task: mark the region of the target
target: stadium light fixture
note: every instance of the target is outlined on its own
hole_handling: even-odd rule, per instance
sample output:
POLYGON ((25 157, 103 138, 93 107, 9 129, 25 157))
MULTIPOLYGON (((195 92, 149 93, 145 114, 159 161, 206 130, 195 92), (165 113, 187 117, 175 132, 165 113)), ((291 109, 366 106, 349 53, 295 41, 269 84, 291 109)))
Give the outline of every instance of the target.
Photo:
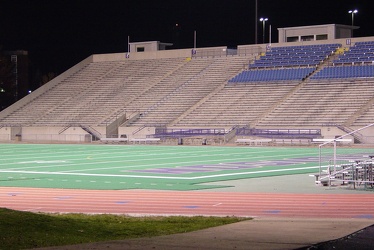
POLYGON ((349 10, 348 13, 351 14, 351 18, 352 32, 352 36, 353 38, 353 33, 354 19, 354 15, 358 13, 358 10, 356 9, 354 10, 349 10))
POLYGON ((258 19, 262 22, 263 28, 263 43, 265 43, 265 22, 268 21, 268 18, 262 18, 258 19))
POLYGON ((352 22, 351 21, 353 27, 354 23, 354 15, 358 13, 358 10, 356 9, 354 10, 349 10, 348 13, 351 14, 352 22))

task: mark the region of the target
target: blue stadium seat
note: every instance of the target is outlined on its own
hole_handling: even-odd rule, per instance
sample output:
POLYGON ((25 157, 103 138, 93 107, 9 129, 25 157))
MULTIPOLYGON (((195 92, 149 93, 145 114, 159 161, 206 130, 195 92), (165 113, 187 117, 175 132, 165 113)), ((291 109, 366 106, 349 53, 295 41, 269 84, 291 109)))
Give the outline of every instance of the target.
POLYGON ((374 77, 374 65, 351 65, 349 66, 332 66, 323 68, 323 69, 311 77, 311 79, 324 79, 345 78, 363 78, 374 77))
POLYGON ((316 69, 313 67, 308 67, 306 68, 298 68, 264 69, 258 69, 246 70, 240 73, 236 76, 229 80, 229 83, 250 82, 263 82, 276 81, 297 80, 301 80, 313 72, 316 69))
POLYGON ((341 44, 324 44, 320 45, 311 45, 299 46, 277 47, 273 48, 263 56, 262 56, 252 64, 250 64, 250 68, 268 68, 283 67, 306 66, 315 66, 319 64, 327 58, 333 52, 339 47, 341 47, 341 44))
POLYGON ((334 65, 339 64, 337 65, 349 64, 353 65, 363 63, 374 63, 374 42, 356 42, 354 46, 353 46, 347 51, 342 55, 337 58, 337 59, 333 61, 334 65))

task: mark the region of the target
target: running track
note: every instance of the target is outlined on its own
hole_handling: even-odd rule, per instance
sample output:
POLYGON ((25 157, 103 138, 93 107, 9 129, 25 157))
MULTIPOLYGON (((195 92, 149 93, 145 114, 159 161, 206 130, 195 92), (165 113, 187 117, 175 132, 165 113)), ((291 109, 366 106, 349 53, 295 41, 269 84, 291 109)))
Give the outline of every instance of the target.
POLYGON ((86 213, 107 213, 137 215, 195 215, 218 216, 275 217, 332 218, 357 218, 370 219, 374 218, 374 197, 373 193, 353 194, 300 194, 254 193, 176 191, 151 191, 129 190, 81 190, 59 189, 23 188, 0 187, 0 206, 17 210, 39 212, 86 213))

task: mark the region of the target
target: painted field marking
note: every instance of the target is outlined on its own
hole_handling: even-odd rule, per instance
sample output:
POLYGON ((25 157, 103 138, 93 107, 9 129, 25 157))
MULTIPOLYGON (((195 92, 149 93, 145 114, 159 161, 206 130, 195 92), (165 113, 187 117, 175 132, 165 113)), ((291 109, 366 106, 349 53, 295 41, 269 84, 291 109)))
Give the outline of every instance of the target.
MULTIPOLYGON (((81 169, 66 171, 66 172, 75 172, 96 171, 100 170, 121 169, 127 169, 123 171, 125 171, 128 169, 135 168, 150 167, 163 166, 167 166, 171 165, 171 166, 175 167, 174 164, 183 165, 181 164, 191 165, 195 165, 207 163, 213 164, 214 163, 221 163, 222 159, 216 159, 218 160, 210 159, 209 160, 189 161, 181 162, 163 163, 147 164, 134 166, 130 166, 108 167, 97 168, 85 169, 81 169)), ((237 161, 248 160, 261 159, 261 157, 246 157, 244 158, 239 158, 229 159, 237 161)), ((295 154, 291 155, 285 155, 290 157, 294 156, 307 155, 305 154, 295 154)), ((85 163, 79 165, 88 165, 97 164, 99 163, 94 163, 84 164, 85 163)), ((99 162, 105 164, 114 163, 113 161, 111 162, 99 162)), ((279 157, 284 156, 282 155, 280 156, 273 156, 275 157, 279 157)), ((114 161, 117 163, 123 161, 114 161)), ((38 168, 36 167, 29 167, 32 168, 38 168)), ((172 159, 170 158, 165 158, 168 159, 172 159)), ((313 154, 315 153, 311 153, 309 154, 313 154)), ((61 172, 65 172, 65 171, 61 171, 61 172)), ((149 159, 152 160, 154 159, 149 159)), ((228 163, 230 162, 225 162, 228 163)), ((74 164, 69 164, 72 165, 74 164)))
POLYGON ((20 192, 15 192, 17 193, 8 193, 8 196, 15 196, 23 194, 20 192))
MULTIPOLYGON (((59 172, 70 172, 68 173, 76 172, 97 171, 101 170, 122 169, 126 172, 126 170, 133 168, 155 167, 160 166, 172 166, 176 163, 172 162, 173 163, 164 163, 148 164, 133 166, 106 167, 98 168, 85 169, 81 169, 61 171, 59 172)), ((11 168, 7 170, 10 170, 30 169, 41 168, 48 168, 59 167, 74 166, 78 164, 59 164, 61 165, 41 166, 37 166, 22 168, 11 168)), ((213 160, 215 159, 211 159, 207 160, 179 162, 176 164, 185 164, 189 165, 202 164, 206 162, 213 164, 213 163, 218 161, 222 161, 222 159, 213 160)), ((309 153, 286 154, 271 156, 269 156, 270 158, 285 157, 291 158, 290 160, 292 163, 292 158, 290 157, 311 155, 315 155, 314 151, 309 153)), ((81 162, 80 166, 85 165, 91 165, 104 164, 106 165, 110 163, 122 163, 125 161, 108 161, 104 162, 82 163, 81 162)), ((232 159, 236 161, 245 160, 251 160, 264 158, 261 156, 257 156, 253 157, 238 158, 232 159)), ((173 159, 171 158, 162 158, 165 159, 173 159)), ((177 158, 183 158, 182 156, 177 158)), ((227 155, 232 155, 231 153, 227 155)), ((147 160, 152 160, 151 158, 147 160)), ((211 155, 214 156, 216 155, 211 155)), ((227 160, 229 159, 224 159, 227 160)), ((226 162, 229 163, 231 162, 226 162)))
POLYGON ((124 204, 128 204, 130 202, 128 201, 119 201, 117 202, 116 203, 116 204, 120 204, 120 205, 124 204))
MULTIPOLYGON (((136 151, 135 153, 131 152, 125 152, 123 150, 119 150, 114 152, 111 150, 102 151, 97 150, 95 154, 95 158, 100 159, 105 159, 110 158, 108 159, 119 158, 133 158, 133 157, 137 158, 141 156, 158 155, 156 156, 165 155, 188 154, 192 153, 196 156, 196 153, 206 153, 206 150, 199 150, 192 152, 180 152, 179 150, 175 150, 176 152, 168 152, 173 150, 169 149, 167 153, 165 150, 157 150, 151 151, 156 153, 150 153, 146 150, 142 151, 136 151), (99 155, 107 155, 111 155, 104 157, 96 157, 99 155), (158 154, 157 152, 162 152, 158 154), (123 153, 128 153, 124 155, 123 153)), ((58 154, 57 155, 55 151, 46 153, 38 153, 38 156, 35 156, 35 153, 30 154, 30 156, 24 154, 20 157, 17 151, 17 159, 31 159, 40 158, 40 155, 45 155, 46 158, 53 158, 62 157, 66 158, 70 157, 74 160, 77 156, 80 161, 82 158, 82 154, 92 155, 93 151, 82 151, 78 155, 76 151, 75 154, 58 154)), ((222 152, 226 149, 220 149, 218 150, 211 150, 208 152, 222 152)), ((15 155, 13 154, 9 155, 2 155, 3 158, 9 157, 11 158, 15 155)), ((6 164, 17 164, 20 162, 12 162, 6 164)), ((28 161, 27 163, 32 163, 32 161, 28 161)))
POLYGON ((18 164, 27 164, 34 163, 41 164, 56 163, 65 163, 69 161, 61 160, 54 160, 50 161, 42 160, 37 160, 35 161, 30 161, 22 162, 18 162, 18 164))
MULTIPOLYGON (((151 158, 145 159, 141 158, 137 158, 134 160, 105 161, 99 161, 91 162, 79 163, 80 166, 85 165, 92 165, 103 164, 116 163, 139 162, 147 161, 164 160, 169 160, 195 158, 199 158, 200 156, 199 154, 195 154, 192 156, 169 157, 163 158, 151 158)), ((61 164, 45 166, 16 167, 10 168, 10 170, 29 169, 44 168, 59 167, 76 166, 76 163, 70 163, 68 164, 61 164)), ((220 156, 229 156, 228 158, 220 160, 245 160, 263 158, 259 156, 247 156, 243 158, 233 158, 230 156, 236 155, 241 155, 245 153, 230 153, 228 154, 220 154, 220 156)), ((221 161, 218 159, 216 160, 210 159, 206 160, 192 161, 183 162, 179 162, 179 164, 189 164, 209 162, 214 162, 221 161)), ((136 166, 129 166, 126 168, 144 167, 151 166, 149 167, 160 165, 173 164, 175 163, 165 163, 163 164, 151 164, 136 166)), ((108 169, 123 168, 123 166, 119 167, 87 169, 74 170, 78 172, 90 170, 99 170, 108 169)), ((26 162, 17 162, 15 163, 5 163, 0 165, 15 165, 20 163, 22 164, 26 162)), ((285 156, 290 157, 294 156, 305 155, 306 154, 294 154, 290 155, 280 155, 279 157, 285 156)), ((25 163, 37 163, 37 161, 29 161, 25 163)), ((217 154, 211 154, 213 158, 217 156, 217 154)), ((117 157, 107 157, 112 159, 117 157)), ((45 161, 41 161, 39 162, 45 163, 45 161)), ((268 152, 275 152, 273 150, 268 152)), ((314 154, 313 152, 309 154, 314 154)), ((277 155, 273 157, 278 157, 277 155)), ((205 151, 200 151, 203 152, 205 151)))
MULTIPOLYGON (((146 167, 153 168, 157 168, 158 166, 173 167, 177 164, 179 165, 186 164, 190 165, 199 164, 221 164, 230 166, 230 162, 221 162, 224 161, 251 161, 255 162, 258 159, 274 159, 283 157, 292 161, 291 157, 304 156, 315 156, 317 152, 285 151, 281 151, 277 148, 264 151, 253 150, 249 150, 228 151, 226 147, 207 151, 201 147, 192 149, 196 151, 177 151, 177 148, 172 148, 168 147, 168 152, 164 152, 165 148, 158 150, 146 150, 132 152, 128 151, 121 151, 116 148, 112 148, 114 152, 110 152, 98 150, 96 155, 92 150, 86 151, 80 156, 74 155, 72 161, 69 162, 70 158, 60 159, 73 154, 61 154, 56 156, 52 155, 50 156, 46 155, 45 159, 53 158, 57 160, 39 160, 44 156, 35 156, 30 158, 35 160, 23 161, 31 164, 37 164, 40 166, 32 166, 17 168, 14 163, 7 164, 7 163, 0 164, 4 166, 13 165, 8 171, 17 170, 17 173, 22 173, 26 174, 30 173, 50 175, 90 176, 105 177, 119 177, 151 179, 193 180, 203 180, 216 177, 235 176, 251 175, 261 173, 282 172, 286 175, 288 171, 294 171, 302 169, 317 169, 320 167, 309 167, 291 168, 294 166, 284 166, 290 169, 266 170, 251 172, 220 174, 216 172, 204 176, 194 177, 157 176, 129 175, 129 171, 135 168, 140 169, 146 167), (144 162, 141 156, 151 156, 150 158, 142 157, 149 161, 164 160, 162 159, 175 160, 175 162, 124 166, 117 166, 122 163, 138 164, 144 162), (100 171, 108 173, 109 171, 116 169, 127 169, 127 174, 122 175, 118 171, 112 171, 113 175, 109 174, 89 174, 88 171, 100 171), (42 171, 24 171, 21 169, 27 169, 42 170, 47 168, 51 171, 56 169, 61 171, 55 173, 42 171), (95 155, 95 161, 90 163, 84 158, 88 156, 95 155), (204 159, 200 160, 200 152, 204 152, 204 159), (100 166, 96 167, 96 165, 103 164, 110 166, 104 168, 100 166), (72 164, 73 160, 82 162, 83 163, 72 164), (178 162, 178 159, 184 159, 184 162, 178 162), (265 157, 264 152, 270 154, 265 157), (111 159, 106 162, 102 159, 111 159), (72 170, 63 167, 75 168, 72 170), (176 155, 173 157, 168 157, 168 155, 176 155), (206 160, 206 157, 211 157, 211 159, 206 160), (155 159, 155 155, 161 158, 155 159), (115 158, 115 162, 110 160, 115 158), (110 163, 117 164, 116 166, 110 163)), ((3 168, 0 172, 9 173, 16 173, 14 172, 8 172, 3 168)), ((20 161, 18 157, 14 159, 20 161)), ((184 149, 189 150, 190 147, 184 149)), ((69 180, 61 180, 66 182, 69 180)), ((267 161, 262 161, 263 164, 267 161)))
MULTIPOLYGON (((58 172, 50 172, 28 171, 24 171, 4 170, 0 170, 0 172, 7 173, 14 173, 31 174, 54 175, 59 175, 82 176, 87 176, 106 177, 110 177, 133 178, 156 179, 162 179, 185 180, 194 180, 211 178, 218 177, 236 176, 245 175, 251 175, 261 173, 284 172, 299 170, 315 169, 319 169, 319 166, 312 166, 314 167, 292 168, 283 169, 269 170, 265 170, 249 172, 231 173, 223 174, 209 175, 192 177, 164 176, 157 176, 135 175, 128 175, 106 174, 98 174, 80 173, 58 172)), ((66 179, 61 181, 67 181, 66 179)))

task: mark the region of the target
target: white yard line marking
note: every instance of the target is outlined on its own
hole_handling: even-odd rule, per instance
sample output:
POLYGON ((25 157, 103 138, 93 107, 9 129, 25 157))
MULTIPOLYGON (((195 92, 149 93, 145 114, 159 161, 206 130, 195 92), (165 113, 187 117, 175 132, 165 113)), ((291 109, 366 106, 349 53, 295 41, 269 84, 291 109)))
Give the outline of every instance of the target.
POLYGON ((35 163, 40 164, 55 163, 65 163, 68 161, 62 160, 57 160, 49 161, 41 160, 37 160, 35 161, 30 161, 22 162, 18 162, 18 164, 26 164, 35 163))

